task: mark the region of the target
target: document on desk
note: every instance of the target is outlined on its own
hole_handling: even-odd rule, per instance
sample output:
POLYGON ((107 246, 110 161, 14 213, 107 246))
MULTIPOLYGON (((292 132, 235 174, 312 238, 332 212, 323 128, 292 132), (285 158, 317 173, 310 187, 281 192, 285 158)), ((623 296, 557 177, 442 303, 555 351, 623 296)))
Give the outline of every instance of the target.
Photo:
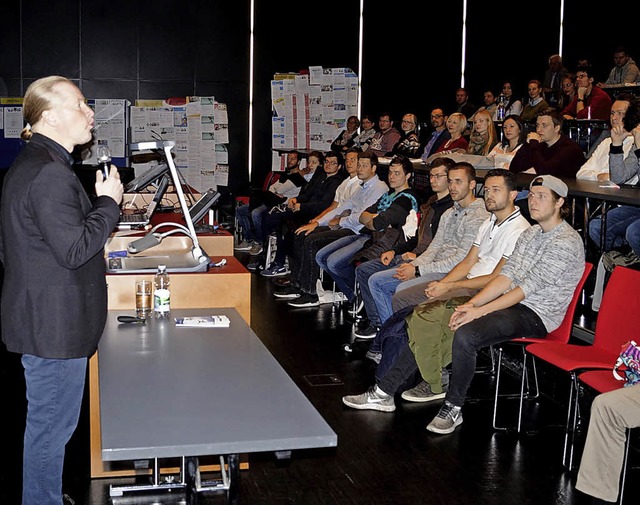
POLYGON ((224 315, 212 315, 210 316, 190 316, 179 318, 175 318, 176 327, 229 327, 230 321, 228 317, 224 315))
POLYGON ((599 187, 602 188, 613 188, 618 189, 621 187, 620 186, 612 181, 608 180, 602 180, 604 181, 600 181, 599 187))

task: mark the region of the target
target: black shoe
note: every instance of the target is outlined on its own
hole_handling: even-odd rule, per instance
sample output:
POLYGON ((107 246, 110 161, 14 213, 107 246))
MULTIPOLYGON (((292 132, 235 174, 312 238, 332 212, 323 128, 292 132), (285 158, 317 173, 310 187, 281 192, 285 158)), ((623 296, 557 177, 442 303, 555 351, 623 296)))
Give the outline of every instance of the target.
POLYGON ((359 328, 354 330, 354 335, 359 338, 364 339, 371 339, 375 338, 376 334, 377 334, 378 328, 370 324, 363 328, 359 328))
POLYGON ((256 272, 259 268, 260 266, 260 262, 258 261, 250 261, 247 265, 247 269, 252 272, 256 272))
POLYGON ((297 288, 291 285, 288 285, 283 288, 279 289, 274 292, 274 297, 281 299, 292 299, 299 298, 302 294, 299 288, 297 288))
POLYGON ((288 305, 295 307, 315 307, 320 305, 318 296, 315 294, 302 293, 301 296, 295 299, 288 302, 288 305))

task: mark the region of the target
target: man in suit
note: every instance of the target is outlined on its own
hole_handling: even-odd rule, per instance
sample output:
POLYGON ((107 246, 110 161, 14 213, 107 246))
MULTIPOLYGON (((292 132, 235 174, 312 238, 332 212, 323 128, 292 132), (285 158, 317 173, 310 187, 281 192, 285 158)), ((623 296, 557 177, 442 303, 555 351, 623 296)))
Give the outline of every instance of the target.
POLYGON ((84 388, 87 359, 95 352, 106 321, 107 297, 103 248, 118 220, 123 188, 116 168, 112 165, 107 179, 97 170, 95 188, 97 197, 92 204, 71 168, 73 161, 71 153, 76 146, 88 143, 92 138, 94 113, 77 87, 65 77, 51 76, 37 80, 29 86, 24 98, 23 114, 28 124, 21 137, 28 142, 10 168, 4 182, 1 202, 0 259, 4 262, 5 274, 2 296, 2 338, 8 350, 22 355, 28 405, 24 444, 22 505, 59 505, 63 500, 62 481, 65 447, 77 426, 84 388))

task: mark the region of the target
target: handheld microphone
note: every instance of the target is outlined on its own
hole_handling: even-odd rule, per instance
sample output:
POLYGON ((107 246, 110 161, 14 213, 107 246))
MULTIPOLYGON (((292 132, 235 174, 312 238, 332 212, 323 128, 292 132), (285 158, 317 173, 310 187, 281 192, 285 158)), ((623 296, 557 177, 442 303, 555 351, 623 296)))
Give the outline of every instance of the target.
POLYGON ((109 148, 106 146, 99 146, 97 150, 97 156, 98 164, 103 173, 104 179, 107 179, 109 174, 111 162, 111 154, 109 148))

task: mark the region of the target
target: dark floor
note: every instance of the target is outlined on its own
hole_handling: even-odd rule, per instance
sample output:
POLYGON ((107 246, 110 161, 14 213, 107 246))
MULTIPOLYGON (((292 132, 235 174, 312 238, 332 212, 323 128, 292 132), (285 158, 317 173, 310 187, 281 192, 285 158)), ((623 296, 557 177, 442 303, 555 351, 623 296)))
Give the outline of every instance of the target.
MULTIPOLYGON (((351 340, 351 325, 341 309, 328 305, 319 308, 293 309, 272 297, 273 281, 254 274, 252 289, 252 328, 338 435, 338 445, 336 449, 297 451, 287 464, 278 463, 273 454, 253 454, 249 456, 250 469, 241 472, 240 504, 281 504, 374 504, 583 505, 589 502, 574 490, 575 475, 565 471, 561 464, 564 410, 556 400, 568 391, 568 384, 548 373, 543 388, 551 393, 527 409, 528 425, 539 429, 522 435, 494 431, 491 426, 493 377, 486 374, 477 374, 470 394, 479 400, 469 402, 464 411, 464 425, 451 435, 437 436, 426 431, 425 426, 437 412, 440 404, 411 404, 398 399, 395 414, 351 410, 341 403, 342 395, 363 392, 373 382, 374 364, 362 357, 363 347, 352 357, 345 354, 341 345, 351 340), (336 374, 344 384, 311 387, 304 377, 312 374, 336 374)), ((0 374, 5 394, 4 411, 4 432, 0 473, 0 505, 19 504, 21 473, 21 441, 25 412, 24 389, 19 358, 2 351, 0 374)), ((141 503, 150 504, 185 503, 184 496, 171 495, 109 500, 109 484, 132 484, 132 479, 89 479, 88 436, 88 415, 83 411, 81 425, 68 447, 64 489, 78 504, 141 503)), ((587 328, 593 328, 593 313, 580 306, 577 321, 587 328)), ((197 503, 226 503, 223 495, 202 495, 197 503)), ((248 255, 238 255, 242 261, 248 261, 248 255)))

